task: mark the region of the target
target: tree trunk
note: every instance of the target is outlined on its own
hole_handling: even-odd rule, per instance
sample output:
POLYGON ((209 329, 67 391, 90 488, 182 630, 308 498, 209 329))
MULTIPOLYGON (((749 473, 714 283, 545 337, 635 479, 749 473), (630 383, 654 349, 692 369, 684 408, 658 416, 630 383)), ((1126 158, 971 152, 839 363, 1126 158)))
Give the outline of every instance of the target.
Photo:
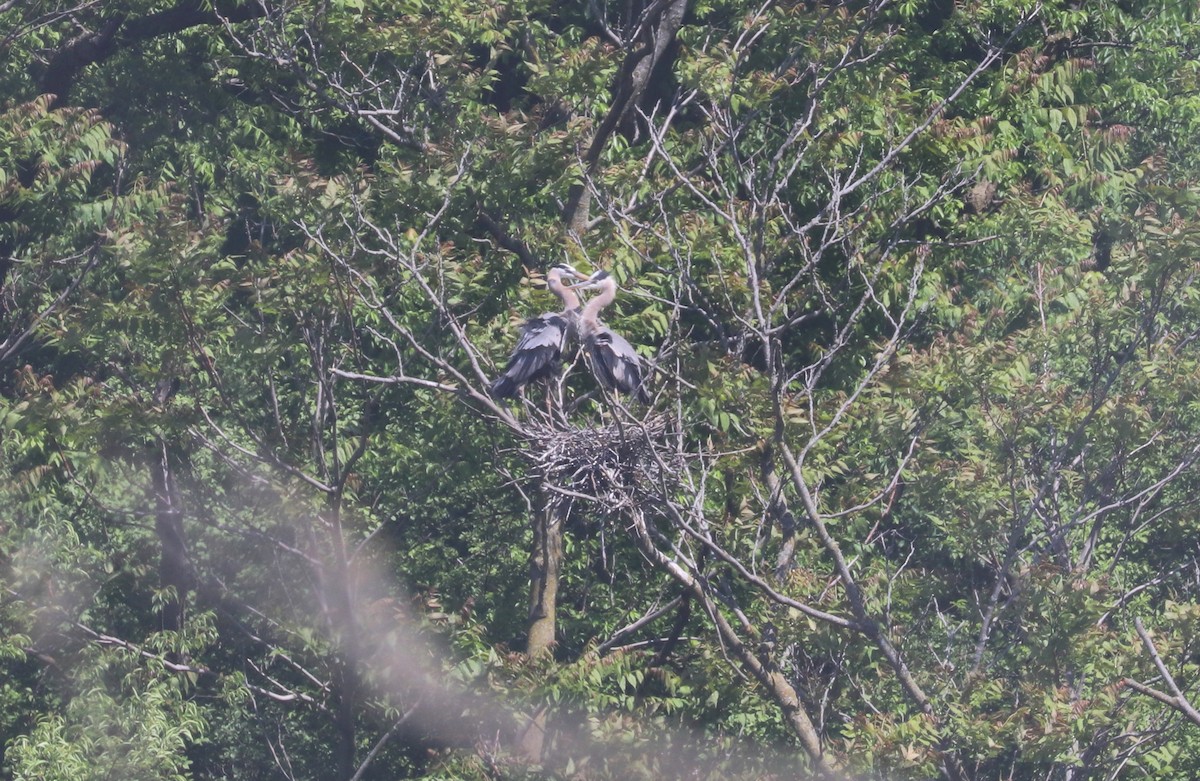
MULTIPOLYGON (((557 594, 563 554, 563 510, 565 503, 547 500, 542 509, 535 515, 533 526, 534 537, 530 563, 530 606, 526 652, 531 661, 551 653, 555 642, 557 594)), ((530 764, 540 764, 546 728, 546 710, 543 706, 531 716, 519 739, 519 751, 530 764)))
MULTIPOLYGON (((636 37, 628 42, 626 57, 612 87, 613 96, 607 113, 600 123, 583 157, 586 177, 595 173, 603 151, 612 135, 623 123, 635 120, 653 73, 663 62, 669 46, 674 41, 687 10, 687 0, 669 0, 663 3, 654 4, 652 13, 636 29, 636 37)), ((585 183, 577 183, 570 188, 564 212, 564 221, 569 231, 580 236, 585 232, 589 220, 590 192, 585 183)))

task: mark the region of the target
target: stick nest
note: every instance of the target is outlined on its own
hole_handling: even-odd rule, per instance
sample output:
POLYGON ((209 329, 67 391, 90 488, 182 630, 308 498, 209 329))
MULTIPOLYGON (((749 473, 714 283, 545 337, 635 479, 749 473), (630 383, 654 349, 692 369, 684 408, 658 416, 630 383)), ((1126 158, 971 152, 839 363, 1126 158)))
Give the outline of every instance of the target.
POLYGON ((534 446, 529 454, 553 493, 557 487, 560 501, 593 496, 613 508, 655 489, 665 479, 672 482, 678 469, 678 456, 665 448, 665 420, 659 416, 636 425, 610 423, 595 427, 556 429, 545 427, 534 431, 534 446))

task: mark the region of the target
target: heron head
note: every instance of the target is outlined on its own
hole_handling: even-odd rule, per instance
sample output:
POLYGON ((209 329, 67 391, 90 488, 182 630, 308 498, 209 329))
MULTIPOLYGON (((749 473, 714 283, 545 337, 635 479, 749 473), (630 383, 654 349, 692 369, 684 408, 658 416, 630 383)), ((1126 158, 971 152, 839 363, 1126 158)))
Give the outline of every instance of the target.
POLYGON ((611 275, 606 270, 599 270, 588 276, 579 275, 581 280, 572 286, 577 289, 590 289, 599 287, 607 280, 611 279, 611 275))
POLYGON ((582 280, 588 278, 569 263, 561 262, 550 267, 550 273, 555 273, 560 278, 568 277, 577 280, 582 280))

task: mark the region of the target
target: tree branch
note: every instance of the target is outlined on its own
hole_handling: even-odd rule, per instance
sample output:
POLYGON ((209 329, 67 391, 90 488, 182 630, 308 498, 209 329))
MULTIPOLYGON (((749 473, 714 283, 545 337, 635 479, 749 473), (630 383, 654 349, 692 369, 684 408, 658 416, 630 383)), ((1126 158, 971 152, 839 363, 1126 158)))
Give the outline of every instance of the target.
POLYGON ((1155 644, 1139 618, 1134 616, 1134 625, 1138 635, 1157 669, 1170 690, 1170 695, 1164 693, 1128 678, 1123 679, 1125 683, 1136 690, 1170 706, 1184 715, 1195 724, 1200 726, 1200 713, 1188 700, 1167 668, 1159 653, 1155 644))
POLYGON ((201 0, 182 0, 172 8, 132 19, 122 12, 102 20, 98 31, 87 30, 68 41, 55 52, 40 80, 39 86, 41 93, 54 95, 53 108, 65 104, 73 85, 83 69, 111 57, 119 49, 145 40, 177 33, 192 27, 244 21, 266 15, 266 7, 263 3, 222 0, 212 3, 201 0))

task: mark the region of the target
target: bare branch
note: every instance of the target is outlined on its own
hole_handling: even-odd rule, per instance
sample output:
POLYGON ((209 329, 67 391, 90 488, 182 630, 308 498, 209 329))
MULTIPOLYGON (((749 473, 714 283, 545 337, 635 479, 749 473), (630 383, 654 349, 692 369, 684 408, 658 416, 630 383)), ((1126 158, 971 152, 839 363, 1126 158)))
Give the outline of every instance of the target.
POLYGON ((1169 688, 1171 695, 1164 694, 1128 678, 1124 679, 1126 683, 1139 692, 1147 694, 1179 711, 1195 724, 1200 726, 1200 714, 1183 693, 1161 657, 1156 646, 1139 617, 1134 616, 1134 625, 1138 635, 1162 678, 1169 688))

